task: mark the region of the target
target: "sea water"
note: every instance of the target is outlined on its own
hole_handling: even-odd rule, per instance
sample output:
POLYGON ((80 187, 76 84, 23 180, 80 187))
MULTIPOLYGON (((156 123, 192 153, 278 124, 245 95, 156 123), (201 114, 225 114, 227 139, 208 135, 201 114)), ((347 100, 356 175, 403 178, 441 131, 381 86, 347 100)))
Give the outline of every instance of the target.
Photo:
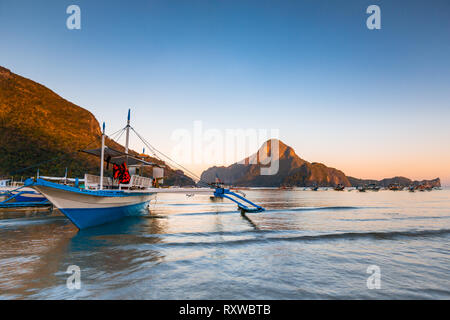
POLYGON ((52 213, 44 211, 30 213, 0 212, 0 299, 421 299, 450 299, 450 189, 434 190, 430 192, 386 191, 370 192, 322 190, 306 191, 302 188, 291 190, 244 190, 248 198, 265 207, 266 211, 242 216, 228 200, 212 201, 209 196, 159 195, 156 202, 151 202, 149 214, 127 218, 111 224, 79 231, 63 216, 56 211, 52 213), (78 270, 79 289, 70 285, 74 270, 78 270))

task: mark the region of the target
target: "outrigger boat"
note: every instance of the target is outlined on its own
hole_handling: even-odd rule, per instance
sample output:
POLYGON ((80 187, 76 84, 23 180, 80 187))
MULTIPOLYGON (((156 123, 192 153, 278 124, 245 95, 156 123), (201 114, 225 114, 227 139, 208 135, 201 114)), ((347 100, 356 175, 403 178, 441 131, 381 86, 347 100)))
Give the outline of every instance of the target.
POLYGON ((2 180, 0 184, 0 208, 10 209, 13 208, 40 207, 51 206, 50 202, 41 194, 32 188, 27 187, 26 188, 22 182, 13 182, 9 179, 5 180, 2 180))
MULTIPOLYGON (((33 188, 43 195, 80 229, 92 227, 115 221, 127 216, 141 214, 147 209, 150 201, 156 198, 157 193, 208 194, 220 198, 226 198, 236 203, 241 212, 260 212, 264 209, 238 194, 219 186, 203 188, 160 188, 157 183, 162 177, 164 166, 149 162, 128 152, 130 125, 130 111, 128 111, 128 118, 126 128, 126 137, 125 152, 121 152, 105 146, 105 123, 103 127, 100 149, 87 150, 83 151, 100 157, 100 176, 85 174, 84 187, 80 187, 77 180, 73 186, 55 183, 41 178, 35 179, 31 178, 25 181, 25 185, 33 188), (149 166, 153 168, 153 177, 151 178, 135 174, 129 175, 127 169, 128 178, 125 182, 104 176, 104 164, 105 160, 109 164, 136 169, 142 174, 144 166, 149 166)), ((145 142, 137 132, 140 139, 145 142)))
MULTIPOLYGON (((22 207, 20 208, 47 206, 52 204, 40 193, 32 188, 25 186, 22 181, 12 181, 12 179, 7 179, 5 180, 0 180, 0 208, 13 208, 22 207)), ((50 181, 56 181, 65 184, 72 183, 76 181, 85 181, 81 179, 67 178, 67 169, 64 177, 42 176, 39 175, 39 168, 37 171, 36 177, 50 181)))
POLYGON ((6 190, 0 193, 0 198, 1 196, 5 197, 10 198, 9 200, 13 199, 17 202, 38 202, 46 200, 44 196, 39 193, 31 188, 15 188, 10 190, 6 190))
POLYGON ((367 188, 364 186, 358 186, 357 189, 359 192, 366 192, 367 188))
POLYGON ((0 192, 0 208, 4 209, 21 208, 44 207, 51 206, 51 203, 41 194, 30 188, 25 187, 21 187, 12 189, 0 192))

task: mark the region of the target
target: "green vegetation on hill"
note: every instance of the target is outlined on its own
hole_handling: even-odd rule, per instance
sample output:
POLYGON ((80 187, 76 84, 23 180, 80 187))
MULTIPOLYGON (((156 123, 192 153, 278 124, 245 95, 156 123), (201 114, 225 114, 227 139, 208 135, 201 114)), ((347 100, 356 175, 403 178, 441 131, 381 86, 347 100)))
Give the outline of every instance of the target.
MULTIPOLYGON (((34 176, 38 168, 43 175, 63 176, 67 167, 71 177, 81 177, 86 173, 99 174, 99 162, 97 158, 77 151, 86 147, 93 148, 99 147, 101 134, 99 123, 92 113, 64 99, 49 89, 42 85, 13 73, 7 69, 0 66, 0 176, 34 176), (33 165, 41 163, 37 168, 33 165), (26 170, 22 169, 34 166, 26 170)), ((165 171, 165 185, 193 185, 195 181, 167 167, 165 171)), ((124 147, 108 139, 106 144, 121 151, 124 147)), ((151 158, 155 162, 162 163, 161 161, 151 158)))

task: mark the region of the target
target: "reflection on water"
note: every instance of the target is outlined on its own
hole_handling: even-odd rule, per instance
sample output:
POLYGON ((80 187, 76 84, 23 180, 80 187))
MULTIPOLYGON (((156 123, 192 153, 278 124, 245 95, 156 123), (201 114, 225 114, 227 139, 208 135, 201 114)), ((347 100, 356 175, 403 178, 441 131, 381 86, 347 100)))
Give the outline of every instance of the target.
POLYGON ((241 216, 234 205, 226 200, 213 202, 207 196, 161 195, 150 207, 151 213, 145 216, 127 218, 118 222, 90 229, 79 231, 60 213, 46 211, 29 213, 3 212, 0 216, 0 298, 40 299, 249 299, 406 298, 450 298, 450 284, 448 277, 450 266, 449 250, 450 226, 450 190, 417 193, 384 191, 363 193, 353 192, 287 190, 248 190, 246 196, 267 208, 265 212, 241 216), (370 290, 366 288, 367 267, 374 264, 381 268, 383 287, 379 290, 370 290), (80 266, 82 286, 80 290, 70 290, 66 288, 67 268, 71 265, 80 266))

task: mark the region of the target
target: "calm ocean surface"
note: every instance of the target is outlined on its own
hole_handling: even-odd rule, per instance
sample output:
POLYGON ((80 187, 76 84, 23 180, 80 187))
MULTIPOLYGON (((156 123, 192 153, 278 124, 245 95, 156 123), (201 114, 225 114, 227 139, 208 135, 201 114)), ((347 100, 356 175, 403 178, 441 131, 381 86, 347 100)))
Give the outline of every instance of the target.
POLYGON ((159 195, 148 216, 131 217, 116 223, 79 232, 65 217, 55 213, 22 213, 0 212, 0 299, 337 299, 450 299, 450 189, 427 192, 390 191, 368 192, 305 191, 299 190, 244 190, 248 198, 267 208, 267 212, 247 214, 248 220, 237 213, 235 205, 226 200, 213 203, 207 196, 159 195), (72 264, 81 268, 81 290, 69 290, 66 285, 67 269, 72 264), (381 271, 381 288, 369 290, 367 286, 367 267, 377 265, 381 271))

